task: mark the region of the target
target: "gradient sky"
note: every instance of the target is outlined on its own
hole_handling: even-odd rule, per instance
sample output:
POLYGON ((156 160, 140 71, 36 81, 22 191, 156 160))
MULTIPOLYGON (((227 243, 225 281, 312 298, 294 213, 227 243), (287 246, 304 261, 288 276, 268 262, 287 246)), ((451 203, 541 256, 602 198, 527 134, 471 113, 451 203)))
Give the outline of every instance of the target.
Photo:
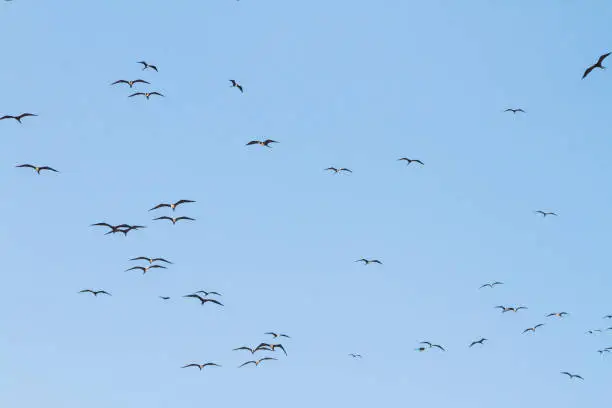
POLYGON ((582 81, 583 70, 612 48, 612 4, 608 1, 379 1, 146 1, 17 0, 0 3, 3 56, 0 66, 0 115, 33 112, 40 117, 0 122, 2 280, 0 302, 0 406, 68 408, 206 406, 370 407, 375 406, 469 407, 594 406, 606 400, 612 372, 612 356, 602 358, 595 350, 612 345, 612 335, 586 336, 585 330, 612 326, 601 317, 612 312, 609 250, 612 204, 609 120, 612 72, 598 70, 582 81), (261 343, 269 330, 291 334, 283 343, 289 353, 258 367, 235 368, 251 356, 231 349, 261 343), (198 220, 174 226, 151 218, 172 213, 168 210, 146 211, 154 205, 184 198, 198 201, 175 211, 198 220), (127 98, 129 87, 108 85, 117 79, 147 79, 152 85, 134 87, 161 91, 167 98, 127 98), (166 257, 175 263, 165 270, 123 272, 141 255, 166 257), (148 225, 126 237, 88 226, 99 221, 148 225), (224 308, 180 297, 200 289, 221 291, 224 308), (62 172, 41 174, 13 167, 22 163, 49 165, 62 172), (448 352, 414 352, 422 339, 441 343, 448 352), (266 137, 280 142, 271 149, 244 146, 247 141, 266 137), (529 310, 501 315, 494 305, 528 305, 529 310), (223 368, 180 369, 186 363, 216 361, 223 368), (347 166, 355 173, 336 177, 323 171, 328 166, 347 166), (83 288, 106 289, 112 298, 78 293, 83 288), (137 62, 143 59, 159 66, 159 72, 143 71, 137 62), (353 263, 360 257, 380 258, 382 266, 353 263), (401 156, 422 159, 425 167, 395 161, 401 156), (544 316, 559 310, 572 313, 560 322, 544 316), (494 279, 507 283, 492 290, 477 287, 494 279), (540 218, 533 210, 555 210, 560 217, 540 218), (560 371, 580 373, 586 381, 569 381, 560 371), (520 333, 537 323, 548 323, 534 335, 520 333), (246 93, 230 88, 228 78, 240 80, 246 93), (466 347, 481 336, 491 340, 482 347, 466 347), (528 114, 501 113, 507 107, 522 107, 528 114), (346 356, 361 352, 362 361, 346 356))

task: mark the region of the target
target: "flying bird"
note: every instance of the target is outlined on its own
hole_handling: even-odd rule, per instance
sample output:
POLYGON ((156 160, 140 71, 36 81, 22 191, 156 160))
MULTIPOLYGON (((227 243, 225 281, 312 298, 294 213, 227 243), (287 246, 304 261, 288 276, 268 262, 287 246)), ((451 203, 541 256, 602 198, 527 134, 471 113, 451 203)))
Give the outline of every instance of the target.
POLYGON ((480 340, 474 341, 469 345, 470 348, 477 344, 479 344, 483 345, 485 341, 489 340, 485 338, 481 338, 480 340))
POLYGON ((159 268, 168 269, 164 266, 155 264, 154 265, 150 265, 145 267, 139 266, 135 266, 128 269, 126 269, 126 271, 135 270, 142 270, 143 272, 143 274, 145 274, 151 269, 159 268))
POLYGON ((214 366, 221 367, 221 366, 215 363, 203 363, 205 364, 190 363, 192 364, 188 364, 180 368, 194 367, 198 367, 200 370, 201 371, 204 367, 209 366, 214 366))
POLYGON ((425 164, 420 160, 416 159, 411 159, 404 157, 401 158, 397 160, 400 161, 406 161, 407 166, 411 164, 413 162, 423 165, 425 164))
POLYGON ((271 351, 275 351, 276 347, 277 348, 281 349, 284 353, 286 355, 288 354, 282 344, 274 344, 262 343, 258 345, 257 348, 261 348, 266 347, 271 349, 271 351))
POLYGON ((38 116, 38 115, 30 113, 23 113, 17 116, 7 115, 0 117, 0 120, 10 119, 14 119, 21 124, 22 123, 21 120, 25 117, 33 117, 38 116))
POLYGON ((345 172, 352 173, 352 171, 350 169, 346 168, 340 168, 330 167, 323 170, 328 170, 333 172, 335 174, 339 174, 343 171, 345 172))
POLYGON ((428 346, 430 348, 438 348, 443 351, 446 351, 442 346, 435 344, 432 343, 427 341, 422 341, 424 342, 420 342, 420 344, 424 344, 428 346))
POLYGON ((156 91, 152 92, 137 92, 130 95, 127 97, 132 97, 140 95, 145 96, 147 100, 153 95, 157 95, 163 97, 164 97, 164 95, 156 91))
POLYGON ((520 112, 525 113, 525 111, 523 109, 519 108, 515 109, 511 108, 509 108, 504 111, 505 112, 512 112, 513 114, 517 114, 515 113, 520 112))
POLYGON ((214 299, 210 299, 202 297, 196 294, 189 294, 191 295, 186 295, 182 297, 195 298, 196 298, 201 301, 201 305, 203 305, 208 302, 211 302, 221 306, 225 306, 223 304, 218 301, 214 299))
POLYGON ((597 350, 597 352, 601 355, 605 354, 603 353, 608 353, 612 351, 609 349, 603 349, 601 350, 597 350))
POLYGON ((543 326, 545 324, 538 324, 533 327, 525 329, 522 333, 524 334, 525 333, 530 331, 534 333, 535 333, 536 329, 539 327, 543 326))
POLYGON ((143 61, 139 61, 138 63, 143 65, 143 70, 147 69, 148 68, 155 70, 157 72, 159 71, 155 65, 148 64, 147 62, 143 61))
POLYGON ((235 87, 239 89, 242 94, 243 92, 243 87, 235 80, 228 80, 231 82, 231 86, 229 87, 235 87))
POLYGON ((605 69, 606 67, 602 65, 603 61, 611 54, 609 51, 608 53, 601 55, 596 63, 587 68, 584 73, 582 77, 582 79, 583 79, 596 68, 605 69))
POLYGON ((150 83, 144 80, 140 79, 135 79, 137 80, 119 80, 112 83, 109 85, 114 85, 122 83, 128 84, 130 88, 132 88, 134 84, 139 83, 150 84, 150 83))
POLYGON ((483 284, 479 289, 481 289, 485 287, 489 287, 492 288, 497 285, 501 285, 505 283, 497 281, 496 281, 495 282, 483 284))
POLYGON ((248 361, 244 363, 237 368, 239 368, 252 363, 256 365, 257 366, 262 362, 268 360, 277 360, 276 358, 268 357, 264 357, 264 358, 254 361, 248 361))
POLYGON ((132 226, 128 225, 121 225, 112 229, 103 235, 114 234, 118 232, 124 233, 124 236, 128 236, 126 235, 132 230, 137 230, 142 228, 146 228, 145 226, 135 225, 132 226))
POLYGON ((251 352, 251 354, 253 354, 258 351, 273 351, 269 348, 265 347, 260 347, 260 346, 253 348, 251 348, 244 346, 242 347, 241 347, 233 349, 233 351, 242 350, 246 350, 251 352))
POLYGON ((176 207, 182 204, 187 203, 194 203, 197 201, 182 199, 176 202, 172 203, 162 203, 155 206, 148 211, 150 211, 164 207, 168 207, 175 211, 176 207))
POLYGON ((253 140, 247 143, 246 146, 253 145, 259 145, 271 148, 270 143, 279 143, 279 142, 269 139, 267 139, 263 141, 255 140, 253 140))
POLYGON ((348 354, 348 355, 354 358, 362 358, 362 355, 354 353, 352 353, 348 354))
POLYGON ((583 380, 584 380, 581 376, 576 374, 572 374, 568 372, 562 372, 560 373, 569 376, 570 379, 577 378, 583 380))
POLYGON ((203 293, 205 297, 206 296, 212 295, 223 296, 219 293, 214 291, 212 291, 209 292, 201 290, 193 293, 195 293, 195 294, 199 293, 203 293))
POLYGON ((175 218, 166 216, 162 216, 162 217, 155 218, 154 220, 161 220, 163 219, 170 220, 175 226, 176 222, 177 222, 181 220, 190 220, 195 221, 195 219, 189 217, 183 216, 177 217, 175 218))
POLYGON ((20 168, 31 168, 35 170, 39 175, 42 170, 46 170, 56 172, 60 172, 48 166, 42 166, 40 167, 29 164, 22 164, 15 167, 20 168))
POLYGON ((267 332, 263 334, 270 335, 272 335, 274 339, 275 338, 282 337, 289 338, 291 337, 285 334, 280 333, 280 334, 273 332, 267 332))
POLYGON ((86 289, 82 290, 78 293, 91 293, 95 296, 97 297, 98 294, 105 294, 111 296, 112 296, 111 294, 103 290, 96 291, 89 289, 86 289))
POLYGON ((171 298, 167 296, 159 296, 159 298, 164 300, 168 300, 171 298))
POLYGON ((157 261, 165 262, 166 263, 171 264, 173 263, 163 258, 150 258, 142 256, 141 256, 139 257, 138 257, 130 259, 130 261, 142 260, 146 260, 147 261, 151 264, 157 261))
POLYGON ((600 329, 593 329, 595 330, 590 330, 585 333, 586 334, 595 334, 595 332, 603 333, 602 332, 602 330, 600 329))
POLYGON ((502 309, 502 313, 505 313, 510 311, 517 312, 521 309, 526 309, 528 308, 523 306, 519 307, 511 307, 499 306, 494 307, 497 308, 502 309))
POLYGON ((612 319, 612 315, 607 315, 602 318, 606 319, 612 319))
POLYGON ((551 313, 546 316, 546 317, 550 317, 555 316, 561 318, 569 314, 566 312, 559 312, 557 313, 551 313))
POLYGON ((556 213, 552 212, 547 212, 540 210, 535 211, 536 214, 541 214, 544 218, 549 215, 558 216, 556 213))
POLYGON ((370 260, 364 258, 360 259, 353 262, 363 262, 364 265, 367 265, 371 263, 374 263, 382 265, 382 262, 376 259, 370 260))

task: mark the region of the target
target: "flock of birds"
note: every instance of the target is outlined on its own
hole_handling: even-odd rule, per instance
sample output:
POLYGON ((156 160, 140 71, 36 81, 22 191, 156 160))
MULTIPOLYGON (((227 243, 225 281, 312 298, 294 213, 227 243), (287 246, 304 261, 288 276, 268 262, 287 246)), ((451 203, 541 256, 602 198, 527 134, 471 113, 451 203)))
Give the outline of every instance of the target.
MULTIPOLYGON (((233 351, 248 351, 253 358, 241 364, 238 368, 251 365, 258 367, 262 362, 278 360, 275 356, 280 349, 286 357, 287 353, 284 344, 273 342, 264 341, 253 347, 245 346, 234 348, 233 351), (271 353, 258 358, 253 357, 259 353, 271 353)), ((126 271, 142 271, 143 275, 155 269, 167 269, 172 262, 164 258, 139 256, 128 261, 144 261, 145 265, 138 265, 130 267, 126 271)), ((198 300, 201 305, 212 304, 221 307, 225 306, 217 298, 222 296, 219 292, 200 290, 183 296, 184 298, 198 300)), ((104 227, 109 230, 103 235, 122 233, 126 236, 132 230, 136 231, 147 228, 141 225, 120 224, 114 225, 107 222, 98 222, 90 225, 94 227, 104 227)), ((157 210, 168 207, 174 214, 178 207, 196 201, 187 199, 181 199, 175 202, 158 204, 147 211, 157 210)), ((446 348, 439 344, 428 341, 421 341, 415 350, 419 352, 434 350, 446 353, 446 348)), ((59 173, 59 171, 47 165, 36 165, 26 163, 15 166, 18 168, 28 168, 33 170, 39 175, 44 171, 59 173)), ((113 86, 126 84, 131 89, 140 85, 151 85, 149 81, 142 79, 126 80, 120 79, 109 84, 113 86)), ((611 53, 607 53, 600 56, 596 62, 585 70, 582 77, 583 80, 596 69, 605 69, 603 62, 611 53)), ((172 216, 164 215, 152 219, 158 221, 166 220, 175 225, 180 221, 197 221, 193 218, 188 216, 172 216)), ((217 362, 190 362, 180 368, 198 368, 200 372, 207 367, 222 367, 217 362)), ((23 119, 36 117, 39 115, 25 112, 18 115, 5 115, 0 117, 0 121, 12 119, 23 125, 23 119)), ((522 310, 529 310, 526 306, 512 306, 498 305, 493 308, 500 310, 502 314, 510 312, 517 313, 522 310)), ((249 141, 245 146, 260 146, 270 148, 278 142, 270 139, 249 141)), ((131 94, 127 97, 143 96, 148 100, 153 96, 165 97, 162 93, 155 91, 138 91, 131 94)), ((323 169, 334 174, 353 173, 352 169, 331 166, 323 169)), ((113 296, 107 291, 88 288, 80 291, 81 294, 89 293, 95 297, 99 295, 113 296)), ((424 162, 419 159, 402 157, 396 160, 405 162, 407 166, 414 164, 424 166, 424 162)), ((539 323, 522 330, 523 335, 529 333, 534 335, 539 328, 543 327, 546 323, 539 323)), ((142 71, 150 71, 159 72, 158 67, 145 61, 138 61, 142 66, 142 71)), ((382 266, 381 260, 361 258, 353 262, 360 262, 365 266, 374 264, 382 266)), ((283 333, 267 332, 263 333, 273 339, 290 339, 289 335, 283 333)), ((549 313, 544 317, 562 319, 570 314, 564 311, 549 313)), ((497 281, 481 284, 480 289, 488 288, 492 289, 505 283, 497 281)), ((244 87, 236 80, 230 79, 230 87, 244 93, 244 87)), ((571 379, 585 380, 581 375, 564 371, 560 373, 571 379)), ((558 216, 555 212, 540 210, 533 211, 545 218, 549 216, 558 216)), ((477 345, 483 346, 488 339, 482 337, 467 346, 471 348, 477 345)), ((585 332, 591 335, 608 331, 612 331, 612 326, 605 329, 596 329, 585 332)), ((503 112, 520 113, 527 113, 521 108, 508 108, 503 112)), ((602 355, 612 352, 612 347, 607 347, 596 351, 602 355)), ((351 353, 347 355, 356 359, 364 358, 361 354, 351 353)), ((158 296, 164 301, 170 300, 170 296, 158 296)), ((603 319, 612 319, 612 315, 606 315, 603 319)))

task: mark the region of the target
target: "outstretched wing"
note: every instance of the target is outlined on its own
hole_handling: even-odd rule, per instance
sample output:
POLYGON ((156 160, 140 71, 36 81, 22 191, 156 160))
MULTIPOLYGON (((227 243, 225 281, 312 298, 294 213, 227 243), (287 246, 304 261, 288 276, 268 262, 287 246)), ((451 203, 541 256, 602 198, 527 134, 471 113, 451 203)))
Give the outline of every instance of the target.
POLYGON ((605 54, 600 56, 597 62, 598 65, 602 63, 606 57, 607 58, 611 53, 609 52, 605 54))
POLYGON ((240 368, 244 366, 252 363, 253 364, 257 365, 257 362, 255 361, 248 361, 244 363, 237 368, 240 368))
POLYGON ((30 164, 20 164, 22 165, 18 165, 15 167, 22 168, 29 168, 36 169, 36 167, 30 164))
POLYGON ((596 68, 597 64, 595 64, 591 66, 586 69, 582 77, 583 80, 592 70, 596 68))
POLYGON ((171 205, 170 204, 162 203, 160 204, 159 204, 149 210, 150 211, 160 208, 165 207, 171 207, 171 205))
POLYGON ((48 166, 43 166, 38 169, 40 170, 47 170, 55 172, 59 172, 58 171, 48 166))

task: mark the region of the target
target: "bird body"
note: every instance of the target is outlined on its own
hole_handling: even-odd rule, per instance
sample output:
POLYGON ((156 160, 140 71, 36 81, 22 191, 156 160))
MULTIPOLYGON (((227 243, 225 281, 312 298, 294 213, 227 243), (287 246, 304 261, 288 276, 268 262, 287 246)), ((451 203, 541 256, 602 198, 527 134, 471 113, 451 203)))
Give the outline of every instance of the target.
POLYGON ((166 216, 162 216, 162 217, 155 218, 154 220, 161 220, 163 219, 170 220, 175 226, 176 222, 177 222, 181 220, 190 220, 195 221, 195 219, 189 217, 183 216, 177 217, 175 218, 166 216))
POLYGON ((258 351, 272 351, 271 349, 267 347, 262 347, 261 345, 254 348, 247 347, 245 346, 233 349, 233 351, 242 350, 246 350, 251 352, 251 354, 253 354, 258 351))
POLYGON ((566 312, 559 312, 557 313, 551 313, 546 316, 546 317, 550 317, 555 316, 561 318, 569 314, 566 312))
POLYGON ((481 338, 480 340, 474 341, 469 345, 470 348, 477 344, 479 344, 483 345, 485 341, 489 340, 485 338, 481 338))
POLYGON ((145 274, 151 269, 160 268, 167 269, 166 267, 161 265, 160 265, 155 264, 144 267, 140 266, 135 266, 130 268, 126 270, 126 272, 132 270, 142 270, 143 272, 143 274, 145 274))
POLYGON ((256 367, 257 366, 262 362, 268 360, 278 360, 275 358, 269 357, 265 357, 258 360, 256 360, 248 361, 239 366, 239 368, 252 363, 253 365, 254 363, 256 367))
POLYGON ((356 262, 363 262, 364 265, 369 265, 370 263, 374 263, 382 265, 382 262, 376 259, 370 260, 363 258, 355 261, 356 262))
POLYGON ((570 372, 561 372, 561 374, 567 375, 570 379, 577 378, 583 380, 585 379, 579 375, 568 373, 570 372))
POLYGON ((161 208, 166 207, 168 207, 175 211, 176 207, 182 204, 187 203, 195 203, 196 201, 184 199, 181 199, 176 202, 172 203, 161 203, 157 205, 150 209, 148 210, 150 211, 161 208))
POLYGON ((243 92, 243 87, 235 80, 229 80, 231 83, 231 87, 236 87, 242 94, 243 92))
POLYGON ((530 331, 534 333, 535 333, 535 332, 537 328, 542 326, 545 324, 538 324, 533 327, 529 328, 528 328, 523 331, 523 334, 530 331))
POLYGON ((22 114, 15 116, 9 115, 5 115, 1 117, 0 116, 0 120, 10 119, 14 119, 15 120, 21 124, 22 123, 21 120, 25 117, 34 117, 38 116, 38 115, 30 113, 22 113, 22 114))
POLYGON ((205 367, 210 366, 214 366, 221 367, 221 366, 215 363, 206 363, 202 364, 192 363, 184 366, 182 368, 194 367, 198 367, 200 371, 205 367))
POLYGON ((525 111, 524 110, 520 108, 515 109, 511 108, 509 108, 504 111, 505 112, 513 112, 511 113, 516 114, 518 112, 525 113, 525 111))
POLYGON ((95 296, 97 297, 98 294, 105 294, 111 296, 111 294, 103 290, 96 291, 89 289, 85 289, 83 290, 82 290, 78 293, 91 293, 95 296))
POLYGON ((223 304, 218 301, 214 299, 210 299, 202 297, 196 294, 189 294, 191 295, 186 295, 183 297, 196 298, 201 301, 201 305, 203 305, 208 302, 211 302, 221 306, 225 306, 223 304))
POLYGON ((151 98, 149 97, 155 95, 163 97, 166 96, 156 91, 153 92, 137 92, 130 95, 127 97, 132 97, 140 95, 145 96, 147 100, 151 98))
POLYGON ((541 215, 542 215, 543 219, 544 218, 550 215, 555 216, 559 216, 556 213, 552 212, 548 212, 540 210, 538 210, 534 212, 541 215))
POLYGON ((505 283, 497 281, 496 281, 495 282, 483 284, 479 289, 481 289, 485 287, 489 287, 492 288, 497 285, 501 285, 505 283))
POLYGON ((130 261, 145 260, 151 264, 152 264, 157 261, 165 262, 166 263, 171 264, 173 263, 163 258, 150 258, 141 256, 139 257, 138 257, 130 259, 130 261))
POLYGON ((58 171, 48 166, 36 166, 29 164, 22 164, 15 167, 20 168, 31 168, 36 171, 39 175, 42 170, 46 170, 55 172, 59 172, 58 171))
POLYGON ((339 174, 344 171, 345 172, 352 173, 352 171, 350 169, 346 168, 340 168, 331 167, 324 169, 327 171, 331 171, 335 174, 339 174))
POLYGON ((282 337, 289 338, 291 337, 285 334, 272 332, 267 332, 263 334, 270 335, 272 335, 274 339, 275 338, 282 337))
POLYGON ((143 70, 150 68, 151 69, 156 70, 154 71, 158 72, 158 68, 154 65, 148 64, 148 63, 144 61, 140 61, 136 63, 138 63, 143 65, 143 70))
POLYGON ((253 140, 247 143, 246 146, 255 145, 259 145, 271 148, 270 143, 279 143, 279 142, 269 139, 267 139, 263 141, 255 140, 253 140))
POLYGON ((423 165, 425 164, 420 160, 416 159, 410 159, 406 157, 401 157, 403 158, 398 159, 398 161, 405 161, 407 166, 411 164, 413 162, 423 165))
POLYGON ((611 54, 609 51, 608 53, 601 55, 596 63, 587 68, 584 73, 582 77, 582 79, 583 79, 592 72, 595 68, 606 69, 606 67, 602 65, 603 61, 611 54))
POLYGON ((348 355, 354 358, 361 358, 363 357, 359 354, 353 353, 351 353, 348 355))
POLYGON ((150 83, 144 80, 140 79, 135 79, 137 80, 118 80, 110 84, 110 85, 114 85, 122 83, 128 84, 130 88, 132 88, 134 84, 139 83, 150 84, 150 83))

